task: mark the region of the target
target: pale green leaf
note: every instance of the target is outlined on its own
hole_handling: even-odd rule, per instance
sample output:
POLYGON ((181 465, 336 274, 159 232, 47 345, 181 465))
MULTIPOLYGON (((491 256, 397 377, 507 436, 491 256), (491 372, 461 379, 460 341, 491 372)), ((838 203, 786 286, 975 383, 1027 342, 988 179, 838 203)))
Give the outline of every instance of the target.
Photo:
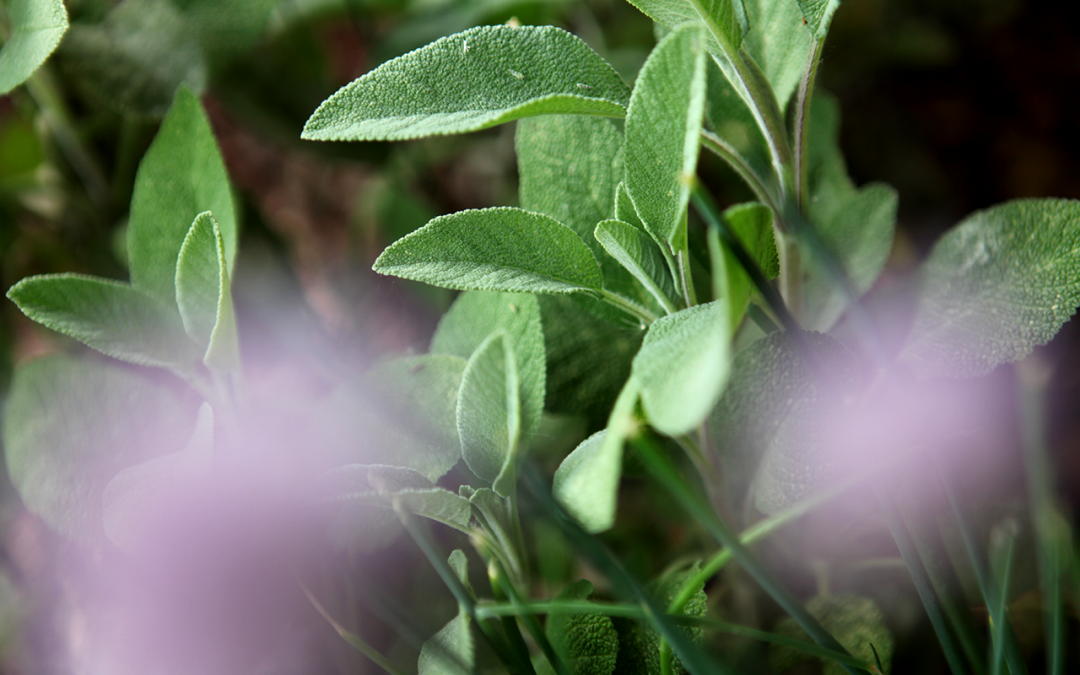
POLYGON ((181 87, 147 154, 143 158, 136 177, 127 234, 129 262, 132 284, 137 288, 153 294, 171 305, 176 302, 175 276, 179 252, 196 216, 207 211, 212 212, 221 235, 227 274, 231 276, 238 243, 237 222, 227 174, 208 121, 198 99, 187 89, 181 87))
MULTIPOLYGON (((809 140, 807 166, 810 190, 809 218, 821 240, 837 259, 858 293, 864 293, 872 286, 884 268, 893 245, 898 197, 894 189, 877 182, 857 189, 849 178, 839 147, 839 106, 827 92, 817 91, 811 104, 808 134, 809 140)), ((804 326, 816 330, 829 330, 848 305, 848 297, 817 258, 810 254, 806 259, 804 326)))
POLYGON ((1080 305, 1080 201, 1050 199, 1013 201, 972 214, 941 238, 920 271, 920 291, 912 330, 901 358, 924 375, 967 377, 985 374, 1001 364, 1018 360, 1051 339, 1080 305))
POLYGON ((471 512, 469 501, 452 492, 438 487, 420 472, 401 467, 374 465, 349 465, 333 469, 327 476, 329 484, 326 491, 326 500, 340 504, 343 509, 355 506, 372 506, 387 509, 401 508, 410 513, 436 521, 465 532, 469 531, 471 512))
POLYGON ((813 43, 813 35, 802 26, 803 16, 797 0, 743 0, 752 30, 745 36, 744 47, 760 67, 772 87, 780 110, 785 109, 803 76, 813 43))
POLYGON ((475 350, 464 372, 458 400, 457 415, 458 430, 462 446, 462 455, 470 469, 477 476, 492 483, 494 491, 503 497, 510 494, 516 481, 516 456, 520 438, 521 416, 521 390, 516 359, 511 339, 504 331, 491 336, 475 350))
MULTIPOLYGON (((848 593, 831 595, 817 595, 806 604, 807 609, 820 623, 851 655, 869 663, 875 663, 875 652, 886 672, 890 672, 894 643, 882 612, 871 598, 848 593)), ((793 648, 774 645, 770 647, 769 661, 777 672, 783 672, 811 658, 793 648)), ((778 622, 776 631, 779 635, 808 641, 809 637, 791 618, 785 617, 778 622)), ((824 675, 842 675, 846 671, 839 663, 822 659, 824 675)))
POLYGON ((659 319, 650 326, 641 348, 633 363, 633 378, 640 383, 642 406, 651 425, 662 433, 673 436, 689 433, 705 420, 723 391, 730 371, 730 334, 728 328, 728 309, 725 301, 720 300, 687 309, 659 319))
POLYGON ((168 0, 125 0, 110 11, 100 24, 75 23, 59 49, 65 69, 71 80, 87 88, 106 104, 121 113, 158 118, 167 111, 178 88, 185 87, 200 93, 206 88, 208 80, 207 66, 199 41, 199 30, 186 22, 181 9, 168 0))
POLYGON ((591 436, 580 444, 560 465, 554 476, 553 494, 559 504, 589 532, 596 533, 610 529, 615 520, 624 443, 638 429, 634 414, 640 390, 636 381, 631 378, 624 386, 612 410, 606 429, 591 436))
POLYGON ((602 287, 602 276, 596 260, 584 242, 568 227, 545 215, 505 207, 464 211, 436 218, 422 228, 392 244, 377 259, 373 267, 376 272, 459 290, 482 290, 541 293, 565 293, 599 291, 602 287))
MULTIPOLYGON (((771 209, 761 204, 752 202, 731 207, 722 215, 737 237, 768 278, 775 278, 779 272, 779 264, 772 227, 773 215, 771 209)), ((729 247, 723 246, 721 259, 717 261, 723 268, 713 270, 713 279, 717 297, 726 298, 730 317, 730 328, 736 329, 744 316, 754 289, 752 281, 729 247)))
MULTIPOLYGON (((793 336, 780 330, 757 341, 738 354, 733 362, 728 386, 710 417, 710 430, 723 459, 733 502, 738 503, 750 484, 758 510, 769 515, 814 494, 837 478, 844 467, 837 463, 844 460, 828 447, 825 434, 832 432, 826 419, 835 418, 838 406, 848 401, 837 393, 831 397, 823 395, 815 378, 815 369, 806 363, 793 336)), ((862 371, 855 356, 839 341, 825 334, 803 333, 822 374, 827 374, 837 391, 847 394, 860 382, 862 371)))
POLYGON ((100 543, 105 537, 102 521, 102 491, 119 470, 155 456, 178 452, 190 434, 193 417, 192 411, 173 390, 135 370, 121 368, 99 360, 52 356, 24 363, 15 372, 5 410, 3 434, 7 470, 24 505, 57 532, 85 543, 100 543))
POLYGON ((56 48, 68 27, 68 17, 62 0, 8 0, 5 4, 10 33, 0 50, 0 95, 6 94, 29 78, 56 48))
POLYGON ((626 121, 626 188, 645 227, 663 245, 670 245, 673 254, 686 246, 686 211, 700 147, 700 133, 703 119, 706 83, 704 29, 697 23, 674 29, 654 50, 642 68, 632 95, 626 121))
POLYGON ((708 29, 707 39, 709 52, 719 55, 732 52, 740 47, 744 36, 751 27, 742 0, 629 0, 632 4, 659 24, 671 29, 689 22, 702 22, 708 29))
MULTIPOLYGON (((469 675, 474 672, 475 660, 475 648, 471 628, 471 619, 464 609, 459 608, 458 615, 422 645, 418 661, 418 675, 469 675)), ((454 550, 451 555, 448 562, 461 582, 468 587, 467 559, 461 550, 454 550)))
MULTIPOLYGON (((611 675, 615 669, 619 645, 617 634, 610 617, 596 613, 555 613, 548 617, 545 629, 550 642, 572 675, 611 675)), ((594 590, 592 583, 583 579, 569 585, 557 596, 556 600, 575 601, 587 600, 594 590)))
POLYGON ((402 140, 426 136, 471 132, 528 116, 551 114, 583 114, 622 117, 630 92, 614 70, 578 38, 556 27, 481 26, 444 38, 384 64, 338 91, 318 108, 307 123, 301 137, 311 140, 402 140))
POLYGON ((487 338, 496 332, 505 331, 513 346, 521 388, 522 444, 531 438, 539 426, 544 407, 545 395, 546 365, 544 334, 539 304, 535 295, 471 291, 461 294, 440 321, 431 343, 430 352, 449 354, 468 359, 487 338))
POLYGON ((210 368, 221 371, 235 370, 239 365, 239 350, 236 325, 222 237, 212 215, 207 212, 196 217, 179 253, 176 275, 176 300, 186 332, 204 352, 203 362, 210 368))
POLYGON ((206 475, 212 468, 214 444, 214 416, 209 403, 203 403, 199 409, 194 430, 185 448, 179 452, 158 457, 122 470, 107 484, 102 496, 104 530, 110 540, 125 551, 134 550, 152 534, 156 518, 162 509, 175 508, 178 502, 194 499, 191 490, 198 479, 206 475))
POLYGON ((135 364, 174 369, 181 373, 190 373, 197 357, 192 344, 187 337, 176 313, 153 297, 126 284, 99 278, 67 273, 29 277, 21 281, 9 290, 7 295, 27 316, 51 329, 74 338, 109 356, 135 364))
POLYGON ((813 33, 815 39, 820 40, 825 38, 834 13, 840 7, 840 0, 797 0, 799 6, 806 21, 807 28, 813 33))
POLYGON ((610 256, 616 260, 638 280, 656 299, 663 306, 672 307, 672 299, 677 295, 662 253, 647 233, 630 224, 617 220, 604 220, 595 227, 595 238, 604 248, 610 256))

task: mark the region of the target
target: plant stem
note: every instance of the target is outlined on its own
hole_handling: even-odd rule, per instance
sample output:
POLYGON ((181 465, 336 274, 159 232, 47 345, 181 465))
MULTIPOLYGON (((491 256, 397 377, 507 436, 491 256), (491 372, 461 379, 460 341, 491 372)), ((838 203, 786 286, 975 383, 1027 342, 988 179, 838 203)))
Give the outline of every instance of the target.
POLYGON ((775 212, 779 211, 775 200, 769 191, 761 177, 746 163, 740 154, 723 139, 713 132, 702 129, 703 145, 725 160, 728 164, 744 181, 753 192, 758 201, 770 207, 775 212))
MULTIPOLYGON (((516 615, 525 625, 530 634, 558 675, 571 675, 566 665, 556 652, 547 637, 543 629, 537 621, 534 613, 524 612, 516 615)), ((497 577, 492 580, 493 588, 497 584, 509 599, 512 606, 521 607, 525 604, 511 582, 506 576, 505 570, 500 569, 497 577)), ((501 568, 496 560, 495 566, 501 568)))
MULTIPOLYGON (((996 565, 992 563, 992 567, 996 568, 998 578, 995 588, 996 595, 994 612, 999 616, 1004 616, 1007 611, 1007 604, 1012 573, 1013 556, 1018 525, 1014 522, 1008 522, 1002 530, 1005 538, 1004 550, 1000 555, 996 565)), ((1007 638, 1005 632, 1007 625, 1004 621, 993 625, 992 630, 992 650, 991 675, 1000 675, 1005 665, 1004 646, 1007 638)), ((1050 664, 1051 672, 1054 665, 1050 664)))
POLYGON ((809 111, 821 55, 825 39, 815 39, 809 54, 806 67, 798 88, 795 111, 793 140, 795 179, 795 200, 803 215, 808 214, 809 196, 807 165, 807 131, 809 119, 809 111))
POLYGON ((390 675, 408 675, 408 673, 391 662, 374 648, 358 636, 347 630, 337 622, 306 587, 301 584, 301 588, 309 601, 319 613, 335 630, 345 641, 390 675))
POLYGON ((646 326, 650 324, 658 318, 653 312, 629 299, 605 289, 599 290, 600 299, 636 317, 646 326))

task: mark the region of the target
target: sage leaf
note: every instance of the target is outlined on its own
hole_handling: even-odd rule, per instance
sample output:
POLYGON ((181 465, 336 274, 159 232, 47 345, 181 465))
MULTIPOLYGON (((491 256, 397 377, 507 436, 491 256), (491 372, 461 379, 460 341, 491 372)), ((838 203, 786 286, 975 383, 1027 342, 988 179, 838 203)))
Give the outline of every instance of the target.
POLYGON ((686 247, 686 211, 700 147, 700 133, 703 121, 706 84, 704 30, 699 24, 689 24, 675 29, 657 45, 642 68, 632 94, 626 121, 626 187, 638 214, 650 234, 673 254, 686 247))
POLYGON ((504 331, 489 337, 472 355, 465 370, 458 399, 457 421, 463 457, 472 472, 482 479, 491 482, 495 492, 504 497, 512 493, 516 479, 516 456, 520 438, 521 416, 521 391, 516 359, 511 341, 504 331))
POLYGON ((207 211, 212 212, 221 235, 226 274, 231 277, 237 248, 238 230, 234 206, 226 171, 208 121, 196 96, 190 90, 181 87, 150 148, 142 160, 136 177, 127 234, 128 255, 132 285, 172 305, 176 302, 175 277, 180 250, 196 216, 207 211))
POLYGON ((708 50, 714 54, 722 55, 738 49, 751 26, 742 0, 629 0, 632 4, 655 21, 669 28, 674 28, 686 23, 701 22, 708 28, 708 50))
POLYGON ((209 404, 203 403, 199 409, 194 429, 187 444, 180 452, 161 456, 121 470, 106 486, 102 496, 104 531, 112 542, 125 551, 134 551, 151 536, 155 518, 165 509, 176 506, 182 500, 192 498, 190 491, 198 479, 206 475, 212 468, 214 444, 214 415, 209 404))
POLYGON ((460 212, 436 218, 420 229, 395 242, 380 255, 372 268, 377 272, 458 290, 481 290, 540 293, 564 293, 600 291, 603 283, 601 272, 593 255, 581 239, 569 228, 549 217, 515 208, 502 207, 460 212))
POLYGON ((589 532, 596 533, 608 530, 614 525, 621 473, 623 449, 626 439, 634 435, 638 429, 634 414, 640 391, 638 383, 631 377, 623 387, 609 417, 607 428, 590 436, 565 458, 556 471, 553 481, 553 494, 558 503, 589 532))
POLYGON ((714 132, 734 155, 736 159, 753 173, 757 180, 766 188, 772 188, 775 182, 769 148, 758 124, 746 102, 727 78, 715 59, 707 59, 707 92, 705 113, 706 119, 714 132))
POLYGON ((677 296, 661 251, 647 233, 627 223, 616 220, 604 220, 596 226, 595 237, 611 257, 616 260, 638 280, 653 296, 660 305, 667 308, 671 311, 675 309, 671 299, 677 296))
POLYGON ((840 7, 840 0, 796 0, 805 20, 807 27, 818 41, 825 38, 834 13, 840 7))
POLYGON ((193 414, 174 390, 138 371, 118 367, 105 361, 54 355, 27 362, 15 370, 3 423, 3 439, 8 473, 24 505, 57 532, 85 544, 99 544, 106 539, 102 519, 103 493, 110 480, 122 469, 157 455, 166 455, 180 450, 190 433, 193 414))
MULTIPOLYGON (((583 613, 569 614, 560 612, 549 615, 545 629, 548 639, 572 675, 611 675, 615 669, 619 646, 618 635, 610 617, 597 613, 583 613)), ((562 590, 555 601, 585 601, 592 595, 594 588, 590 581, 583 579, 572 583, 562 590)))
MULTIPOLYGON (((752 202, 731 207, 724 212, 723 216, 739 240, 769 280, 779 275, 779 261, 772 228, 773 216, 771 209, 762 204, 752 202)), ((737 328, 747 309, 754 287, 751 279, 728 246, 722 246, 721 269, 714 269, 713 280, 717 297, 726 298, 730 317, 730 326, 733 330, 737 328)))
POLYGON ((347 465, 332 470, 327 477, 330 484, 326 492, 326 499, 345 508, 353 506, 371 506, 386 509, 402 508, 410 513, 436 521, 464 532, 468 532, 471 518, 471 508, 469 501, 452 492, 438 487, 424 475, 411 469, 393 466, 375 465, 347 465))
POLYGON ((433 337, 430 349, 432 353, 452 354, 467 360, 488 337, 497 332, 505 331, 513 346, 521 388, 522 443, 526 443, 536 432, 540 424, 545 402, 546 360, 544 335, 539 304, 535 295, 524 294, 471 291, 460 295, 441 319, 433 337))
POLYGON ((51 329, 76 339, 106 355, 135 364, 172 369, 182 374, 190 373, 195 359, 194 350, 175 312, 152 296, 121 282, 71 273, 27 277, 9 290, 7 296, 31 319, 51 329))
POLYGON ((528 116, 554 114, 581 114, 623 117, 630 91, 614 70, 578 38, 556 27, 480 26, 445 38, 385 63, 338 91, 320 106, 306 123, 301 137, 310 140, 398 140, 475 131, 528 116))
MULTIPOLYGON (((629 675, 660 675, 662 671, 660 661, 660 634, 651 626, 644 622, 627 619, 617 619, 613 622, 618 632, 619 642, 618 662, 620 675, 625 672, 629 675)), ((651 582, 650 589, 663 607, 670 605, 687 579, 699 571, 699 563, 688 569, 678 570, 664 575, 651 582)), ((678 614, 693 617, 705 617, 707 610, 707 597, 702 584, 678 614)), ((678 629, 694 642, 700 643, 703 637, 703 628, 685 626, 678 629)), ((683 673, 687 672, 675 656, 672 672, 683 673)))
POLYGON ((730 371, 730 341, 728 308, 725 301, 720 300, 690 308, 659 319, 650 326, 640 350, 633 362, 632 377, 640 384, 642 406, 651 425, 662 433, 673 436, 689 433, 705 420, 723 391, 730 371))
POLYGON ((212 369, 222 371, 236 370, 239 366, 239 351, 236 324, 222 236, 212 215, 207 212, 196 217, 179 253, 176 275, 176 300, 186 332, 204 351, 203 362, 212 369))
MULTIPOLYGON (((841 593, 832 595, 818 595, 811 599, 806 606, 811 615, 853 656, 871 664, 878 658, 884 667, 884 672, 888 673, 894 648, 894 642, 882 612, 871 598, 850 593, 841 593)), ((772 645, 769 651, 769 661, 775 671, 782 672, 812 658, 791 647, 772 645)), ((788 616, 777 622, 776 631, 779 635, 809 641, 809 636, 788 616)), ((822 659, 824 675, 842 675, 846 670, 837 662, 822 659)))
MULTIPOLYGON (((474 672, 475 660, 475 648, 471 628, 471 618, 464 608, 459 607, 458 615, 422 645, 418 661, 418 675, 467 675, 474 672)), ((459 548, 452 552, 448 560, 449 565, 466 589, 471 593, 468 579, 467 558, 459 548)))
POLYGON ((56 48, 68 27, 68 17, 62 0, 8 0, 5 4, 11 33, 0 49, 0 95, 6 94, 29 78, 44 62, 56 48))
POLYGON ((500 559, 511 578, 520 582, 523 569, 518 543, 518 522, 514 505, 510 498, 504 498, 488 488, 473 489, 467 486, 459 488, 463 498, 467 498, 473 509, 474 518, 491 538, 487 543, 492 553, 500 559))
POLYGON ((1080 287, 1075 283, 1080 271, 1080 201, 1052 199, 1029 199, 1013 201, 971 214, 940 239, 920 270, 920 288, 913 326, 901 358, 924 376, 969 377, 988 373, 998 365, 1018 360, 1051 339, 1080 305, 1080 287))
POLYGON ((813 36, 810 31, 800 28, 804 18, 798 2, 791 0, 744 0, 749 22, 753 29, 745 36, 744 47, 760 67, 772 87, 780 110, 784 111, 803 75, 813 44, 813 36))

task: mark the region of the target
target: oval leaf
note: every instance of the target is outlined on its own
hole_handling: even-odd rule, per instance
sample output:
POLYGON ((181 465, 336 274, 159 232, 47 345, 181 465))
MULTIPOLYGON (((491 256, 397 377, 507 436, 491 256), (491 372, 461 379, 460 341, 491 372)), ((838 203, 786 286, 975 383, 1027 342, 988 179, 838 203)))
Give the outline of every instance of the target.
POLYGON ((10 34, 0 50, 0 95, 6 94, 29 78, 56 48, 68 27, 68 17, 62 0, 9 0, 5 3, 10 29, 10 34))
POLYGON ((135 364, 173 369, 181 373, 190 373, 194 359, 193 349, 176 314, 153 297, 126 284, 110 280, 69 273, 28 277, 10 289, 7 295, 27 316, 51 329, 74 338, 109 356, 135 364))
POLYGON ((223 241, 215 219, 207 212, 196 217, 180 250, 176 273, 176 300, 186 332, 204 351, 203 363, 216 370, 227 371, 236 369, 239 364, 239 350, 223 241))
POLYGON ((462 445, 462 454, 469 468, 480 478, 492 482, 494 491, 504 497, 511 493, 516 478, 516 454, 520 437, 521 416, 520 411, 521 392, 516 360, 510 338, 504 331, 488 338, 473 354, 464 373, 458 399, 457 423, 462 445))
POLYGON ((596 260, 588 248, 572 230, 550 217, 513 208, 505 207, 464 211, 436 218, 419 230, 395 242, 380 255, 373 267, 376 272, 459 290, 485 290, 540 293, 566 293, 601 290, 603 281, 596 260))
POLYGON ((706 83, 704 29, 697 23, 676 28, 658 44, 642 68, 632 95, 626 121, 626 187, 638 214, 648 230, 660 242, 671 245, 673 252, 681 250, 686 244, 685 220, 691 182, 696 170, 704 111, 706 83))
POLYGON ((398 140, 475 131, 523 117, 548 114, 581 114, 623 117, 630 91, 615 71, 578 38, 556 27, 482 26, 445 38, 386 63, 343 88, 324 102, 307 122, 301 137, 310 140, 398 140))
POLYGON ((633 377, 640 383, 642 404, 651 425, 664 434, 674 436, 688 433, 704 421, 723 391, 730 370, 730 346, 727 303, 722 300, 693 307, 659 319, 651 325, 640 350, 633 363, 633 377))
POLYGON ((1050 340, 1080 305, 1080 287, 1075 283, 1080 271, 1080 202, 1067 199, 1018 200, 974 213, 942 237, 921 270, 921 288, 912 331, 902 357, 924 375, 967 377, 988 373, 999 364, 1014 362, 1050 340))

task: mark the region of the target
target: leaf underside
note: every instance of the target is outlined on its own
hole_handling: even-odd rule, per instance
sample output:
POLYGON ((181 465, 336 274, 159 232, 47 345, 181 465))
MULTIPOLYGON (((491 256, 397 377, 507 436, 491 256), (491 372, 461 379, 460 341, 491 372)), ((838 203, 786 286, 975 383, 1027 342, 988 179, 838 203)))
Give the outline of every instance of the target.
POLYGON ((10 34, 0 50, 0 95, 6 94, 29 78, 56 48, 68 27, 68 17, 62 0, 8 0, 6 4, 7 16, 10 23, 10 34))

